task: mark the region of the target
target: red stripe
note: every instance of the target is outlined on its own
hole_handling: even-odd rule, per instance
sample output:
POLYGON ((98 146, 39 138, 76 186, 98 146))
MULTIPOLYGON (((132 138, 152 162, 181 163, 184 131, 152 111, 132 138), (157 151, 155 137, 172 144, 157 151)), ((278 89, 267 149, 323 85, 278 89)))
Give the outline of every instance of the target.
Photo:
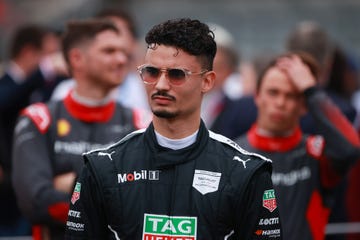
POLYGON ((57 203, 49 206, 48 209, 49 214, 55 219, 64 223, 66 223, 68 215, 69 207, 69 203, 61 202, 62 203, 57 203))
POLYGON ((321 196, 318 191, 314 191, 310 199, 307 211, 306 212, 306 217, 309 224, 311 233, 312 233, 313 239, 314 240, 323 240, 325 237, 325 228, 328 221, 329 215, 331 210, 323 206, 321 196))

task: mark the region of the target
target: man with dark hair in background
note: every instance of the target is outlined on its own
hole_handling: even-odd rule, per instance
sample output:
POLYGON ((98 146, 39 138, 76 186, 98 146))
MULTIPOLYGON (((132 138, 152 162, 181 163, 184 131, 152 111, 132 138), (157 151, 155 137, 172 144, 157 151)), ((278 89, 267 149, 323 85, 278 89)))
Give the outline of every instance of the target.
POLYGON ((30 104, 32 100, 32 96, 35 91, 44 89, 53 82, 53 77, 57 73, 66 73, 66 68, 60 65, 56 65, 54 56, 48 56, 44 51, 44 42, 48 32, 44 27, 34 24, 27 24, 19 27, 14 33, 10 41, 9 60, 4 66, 4 74, 0 79, 0 177, 0 236, 23 235, 29 234, 29 227, 22 219, 16 203, 10 180, 11 164, 11 155, 13 132, 18 114, 20 110, 30 104))
POLYGON ((13 151, 13 173, 12 178, 19 206, 24 214, 34 226, 33 231, 34 239, 64 239, 65 223, 69 207, 70 194, 75 180, 83 165, 81 154, 93 149, 110 145, 130 132, 141 127, 139 115, 132 110, 125 107, 115 101, 112 91, 121 84, 127 72, 127 67, 129 60, 127 53, 127 46, 122 35, 113 23, 105 20, 93 19, 94 20, 73 21, 68 23, 62 42, 63 54, 72 75, 76 82, 75 86, 62 101, 51 101, 46 104, 42 103, 33 104, 23 110, 17 124, 15 131, 13 151))

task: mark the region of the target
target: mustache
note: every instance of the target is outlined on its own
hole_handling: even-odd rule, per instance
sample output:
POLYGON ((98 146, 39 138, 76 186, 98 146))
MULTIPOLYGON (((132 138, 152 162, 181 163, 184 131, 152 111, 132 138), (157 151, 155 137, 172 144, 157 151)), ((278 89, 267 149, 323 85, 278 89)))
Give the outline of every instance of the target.
POLYGON ((161 91, 159 91, 151 95, 152 100, 153 99, 157 97, 164 97, 168 98, 172 100, 175 100, 175 97, 171 95, 170 96, 167 92, 161 91))

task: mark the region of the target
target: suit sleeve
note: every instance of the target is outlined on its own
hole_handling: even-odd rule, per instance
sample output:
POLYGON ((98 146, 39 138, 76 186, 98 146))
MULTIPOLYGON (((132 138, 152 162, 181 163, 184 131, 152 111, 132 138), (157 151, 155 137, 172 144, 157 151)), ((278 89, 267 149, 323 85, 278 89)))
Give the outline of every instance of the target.
POLYGON ((310 88, 305 91, 305 94, 309 110, 314 118, 321 133, 324 139, 323 150, 321 146, 322 144, 319 139, 310 138, 310 142, 308 142, 307 147, 308 152, 320 161, 322 181, 326 185, 333 185, 333 179, 336 174, 340 176, 344 175, 349 169, 360 157, 360 141, 356 130, 352 125, 324 92, 316 88, 310 88))
POLYGON ((237 230, 235 239, 253 239, 251 240, 260 239, 282 239, 281 234, 281 227, 279 211, 276 201, 276 196, 271 179, 271 175, 270 171, 264 171, 264 168, 259 168, 251 178, 248 184, 242 201, 236 208, 237 216, 243 216, 236 220, 237 230))
POLYGON ((13 153, 13 159, 12 181, 20 208, 26 217, 30 219, 33 224, 64 225, 66 220, 68 208, 68 202, 70 194, 58 191, 53 187, 53 179, 54 175, 53 171, 51 155, 49 148, 49 144, 46 133, 47 128, 50 124, 50 117, 45 105, 40 104, 36 106, 31 106, 27 109, 31 111, 36 121, 32 120, 27 116, 21 116, 17 124, 14 136, 13 153))
POLYGON ((69 240, 78 239, 107 239, 106 235, 107 229, 106 223, 101 202, 102 197, 99 193, 97 185, 94 176, 89 168, 89 164, 86 164, 83 168, 82 172, 77 181, 71 198, 70 209, 68 213, 68 220, 66 224, 66 230, 65 239, 69 240))

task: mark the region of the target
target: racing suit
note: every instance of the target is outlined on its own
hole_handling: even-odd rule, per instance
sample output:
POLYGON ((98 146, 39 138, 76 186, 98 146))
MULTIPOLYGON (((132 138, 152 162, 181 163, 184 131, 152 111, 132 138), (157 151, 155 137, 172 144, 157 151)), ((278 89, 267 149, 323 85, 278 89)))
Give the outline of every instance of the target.
POLYGON ((272 159, 273 163, 272 179, 277 196, 282 225, 283 238, 289 240, 320 240, 325 238, 325 229, 334 199, 335 188, 350 167, 359 157, 359 140, 353 127, 332 103, 324 92, 316 88, 309 88, 305 93, 307 107, 317 123, 322 135, 304 135, 299 127, 288 137, 272 137, 259 135, 256 124, 252 126, 248 133, 235 140, 239 144, 249 151, 256 152, 272 159))
POLYGON ((90 107, 80 103, 69 94, 63 101, 45 103, 37 103, 25 108, 18 121, 15 132, 13 154, 13 183, 19 205, 25 216, 34 224, 33 233, 35 239, 45 239, 45 235, 50 235, 51 239, 64 239, 65 225, 71 194, 57 190, 53 185, 53 178, 59 175, 70 172, 74 172, 79 175, 83 165, 82 153, 112 144, 130 132, 142 127, 138 111, 128 109, 112 101, 102 106, 90 107), (43 226, 38 229, 38 225, 43 226))
POLYGON ((160 146, 157 142, 152 123, 146 130, 140 130, 129 135, 116 144, 106 149, 91 152, 85 155, 85 167, 75 187, 71 202, 67 225, 66 239, 111 239, 132 240, 136 239, 155 240, 195 239, 199 240, 226 239, 280 239, 280 221, 271 180, 271 161, 256 155, 245 152, 232 141, 221 135, 215 134, 207 130, 202 121, 195 143, 182 149, 174 150, 160 146))

